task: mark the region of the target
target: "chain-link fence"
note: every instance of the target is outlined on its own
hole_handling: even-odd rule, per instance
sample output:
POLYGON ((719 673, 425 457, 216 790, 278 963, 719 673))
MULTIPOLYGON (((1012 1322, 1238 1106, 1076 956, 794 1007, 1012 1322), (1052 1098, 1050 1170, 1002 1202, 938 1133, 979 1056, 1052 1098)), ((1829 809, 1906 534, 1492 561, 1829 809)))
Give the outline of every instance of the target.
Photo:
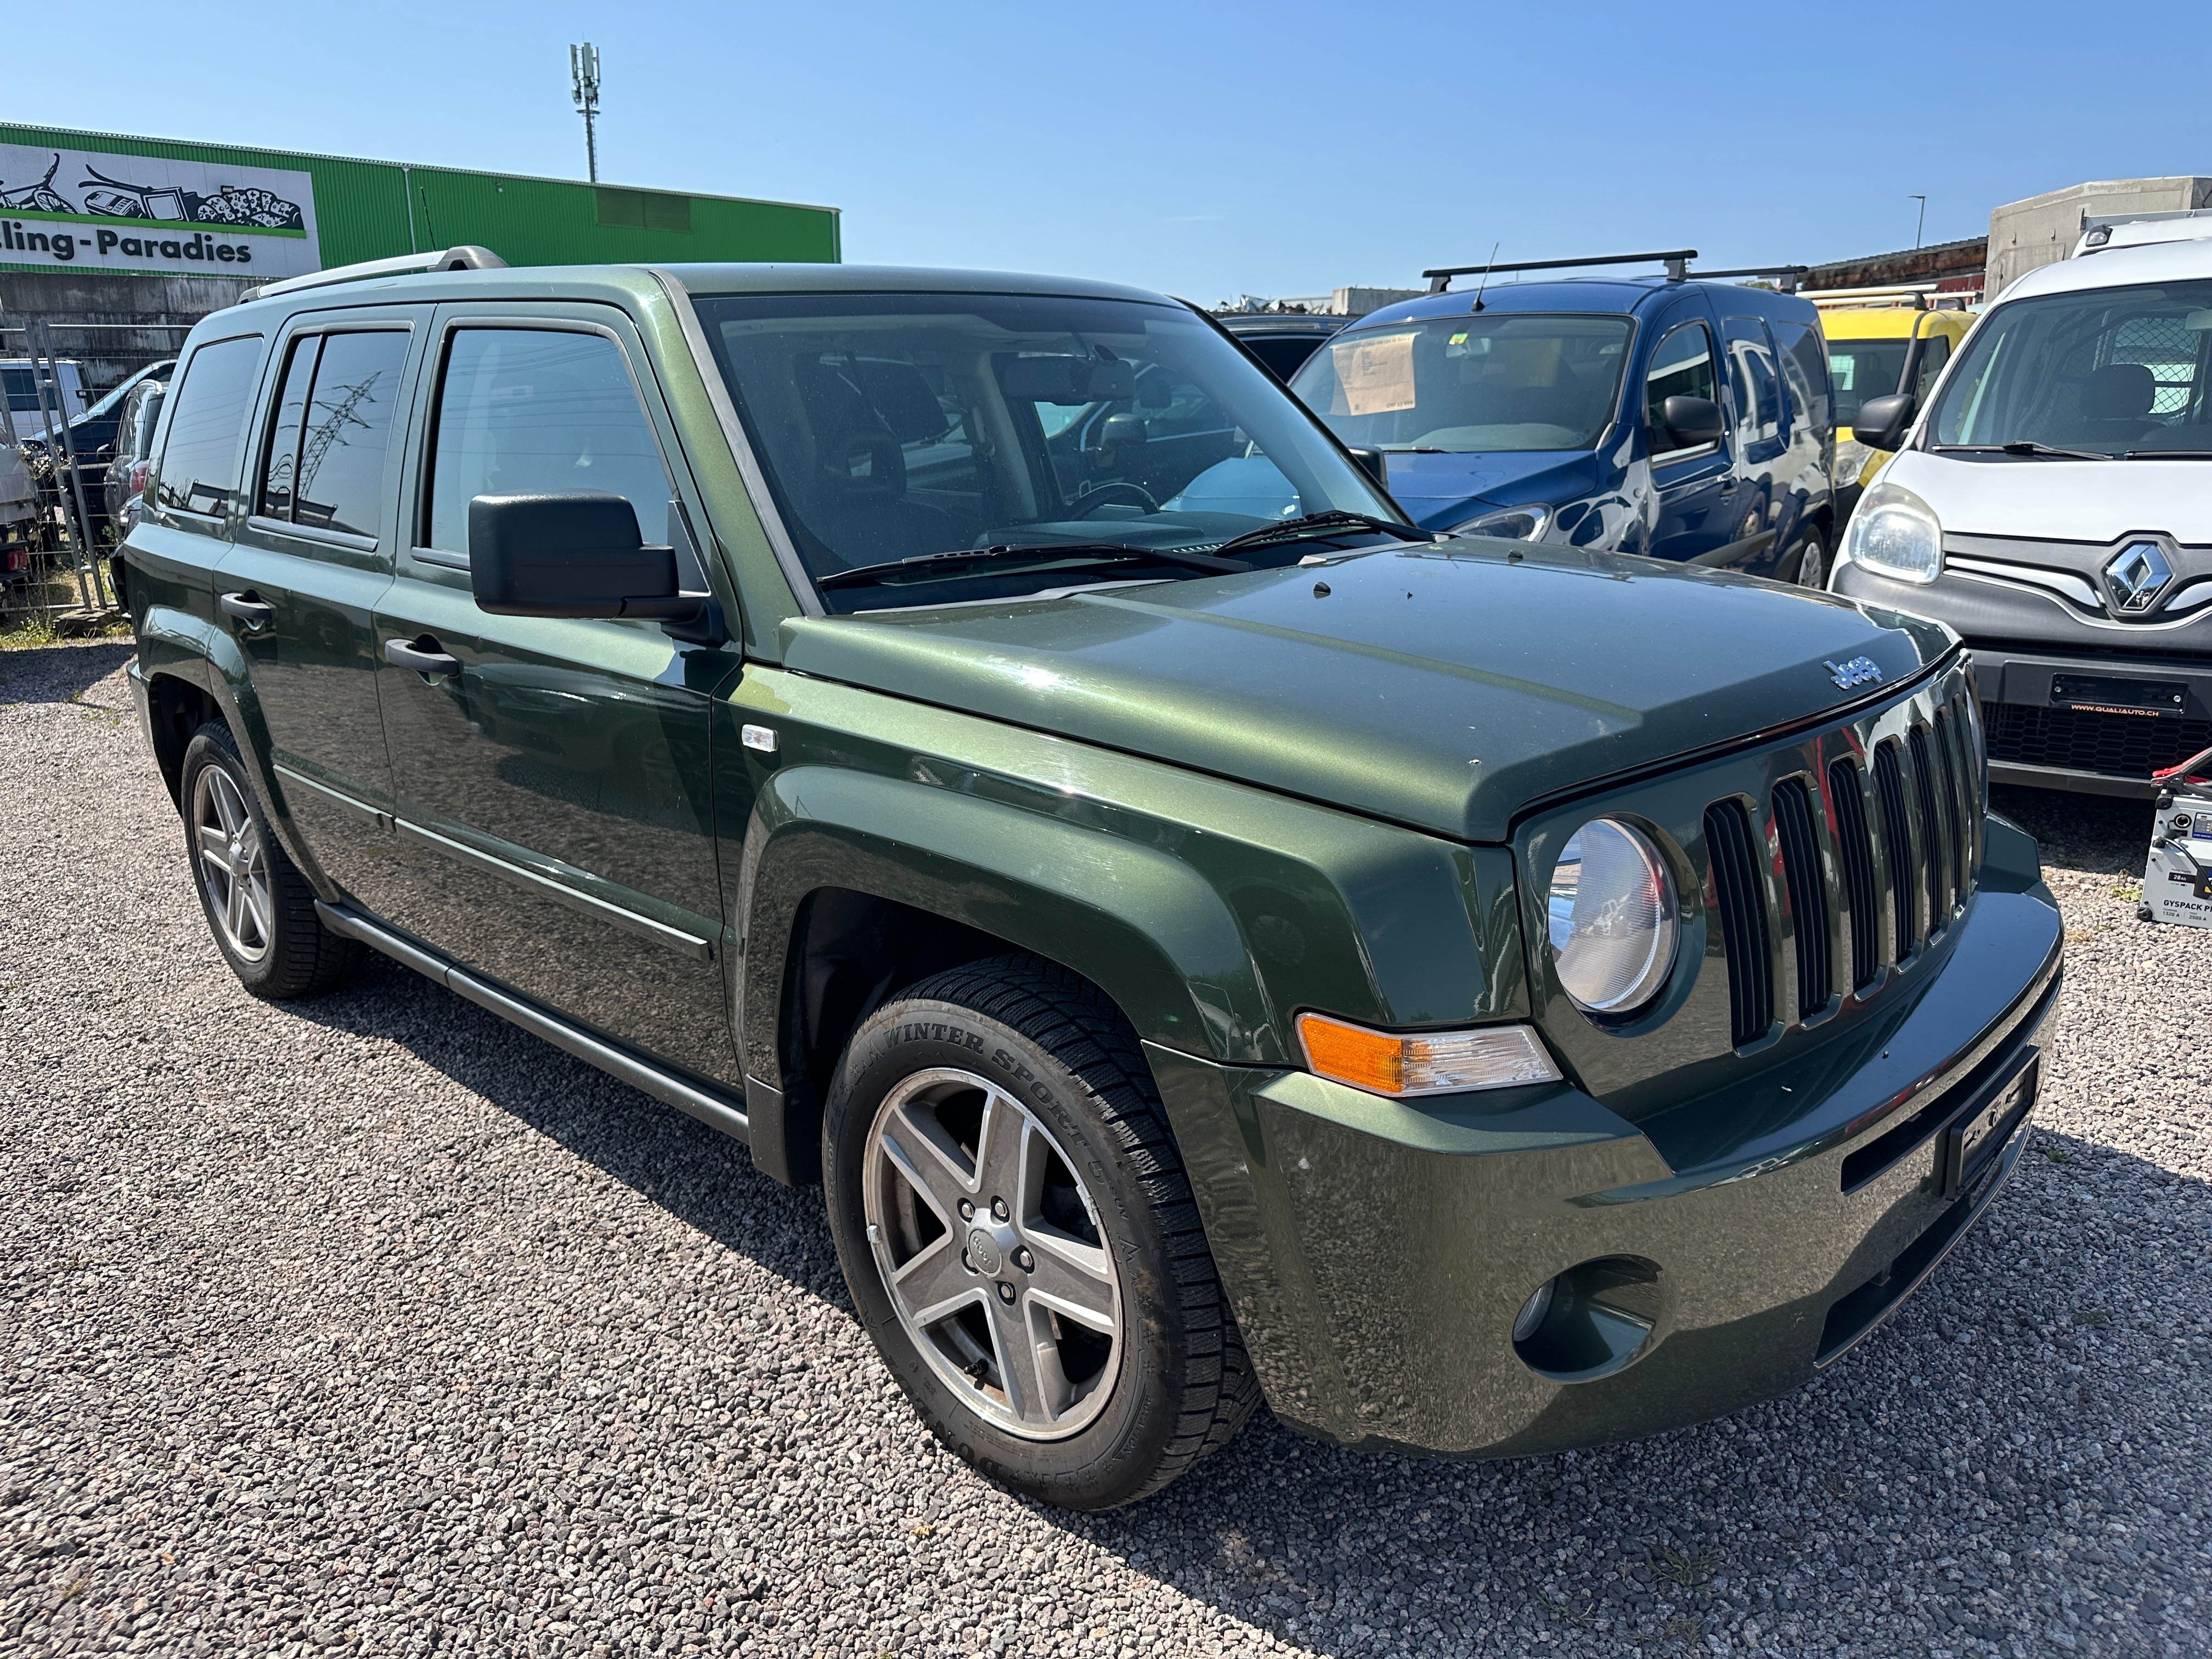
POLYGON ((116 518, 127 499, 127 489, 110 487, 111 471, 131 464, 121 422, 132 385, 162 370, 191 325, 137 323, 127 325, 46 322, 0 327, 0 626, 76 614, 95 621, 112 612, 117 602, 106 561, 123 531, 116 518))

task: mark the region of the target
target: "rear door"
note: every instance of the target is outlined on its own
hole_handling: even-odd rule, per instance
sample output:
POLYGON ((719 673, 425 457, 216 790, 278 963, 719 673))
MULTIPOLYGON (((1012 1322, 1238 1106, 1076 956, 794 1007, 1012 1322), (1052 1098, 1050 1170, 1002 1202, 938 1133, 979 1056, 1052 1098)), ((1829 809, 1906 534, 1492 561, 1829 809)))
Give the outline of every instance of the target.
POLYGON ((742 666, 736 648, 684 644, 652 621, 501 617, 477 609, 471 589, 466 528, 469 501, 480 494, 591 489, 626 495, 649 543, 673 538, 690 590, 704 582, 685 526, 706 523, 691 485, 667 460, 680 453, 641 344, 628 319, 610 307, 485 304, 441 307, 419 406, 409 484, 410 536, 378 616, 384 715, 393 759, 404 884, 383 914, 458 963, 613 1037, 704 1077, 741 1085, 720 976, 722 939, 708 750, 709 696, 742 666))
POLYGON ((216 573, 217 625, 231 631, 246 661, 256 712, 283 801, 314 860, 331 880, 373 909, 389 894, 393 874, 389 826, 393 787, 380 709, 374 606, 392 581, 398 526, 397 501, 407 392, 431 315, 429 307, 356 308, 297 317, 281 337, 249 458, 247 514, 216 573))
POLYGON ((1737 316, 1723 319, 1735 451, 1735 488, 1730 504, 1734 524, 1724 556, 1714 561, 1755 574, 1769 574, 1780 554, 1790 441, 1782 378, 1772 340, 1760 318, 1737 316))

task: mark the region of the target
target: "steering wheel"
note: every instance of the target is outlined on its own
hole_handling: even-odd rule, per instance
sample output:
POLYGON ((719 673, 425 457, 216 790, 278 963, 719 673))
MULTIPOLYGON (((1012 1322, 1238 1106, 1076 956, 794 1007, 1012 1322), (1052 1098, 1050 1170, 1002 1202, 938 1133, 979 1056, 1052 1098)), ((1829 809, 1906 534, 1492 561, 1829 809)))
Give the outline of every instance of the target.
POLYGON ((1141 486, 1127 481, 1109 481, 1098 485, 1078 498, 1073 517, 1076 520, 1087 519, 1097 507, 1112 503, 1109 500, 1119 492, 1125 501, 1133 497, 1133 503, 1150 514, 1161 511, 1158 501, 1141 486))

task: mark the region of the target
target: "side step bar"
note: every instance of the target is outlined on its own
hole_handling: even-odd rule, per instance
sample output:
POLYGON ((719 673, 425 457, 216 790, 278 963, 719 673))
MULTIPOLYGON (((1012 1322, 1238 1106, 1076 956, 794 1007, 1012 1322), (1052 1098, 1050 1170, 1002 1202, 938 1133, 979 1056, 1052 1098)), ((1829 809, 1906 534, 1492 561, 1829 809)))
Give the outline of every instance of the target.
POLYGON ((614 1047, 550 1013, 506 994, 433 953, 348 910, 318 901, 314 904, 319 919, 328 930, 365 944, 547 1042, 739 1141, 750 1144, 750 1124, 746 1111, 732 1101, 702 1089, 647 1060, 614 1047))

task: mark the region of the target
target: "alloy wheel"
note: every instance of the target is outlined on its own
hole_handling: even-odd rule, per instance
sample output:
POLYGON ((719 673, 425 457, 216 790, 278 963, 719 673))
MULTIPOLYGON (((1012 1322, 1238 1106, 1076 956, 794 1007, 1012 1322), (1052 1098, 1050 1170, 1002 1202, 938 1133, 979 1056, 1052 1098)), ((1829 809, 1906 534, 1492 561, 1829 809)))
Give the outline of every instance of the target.
POLYGON ((242 961, 258 963, 270 950, 272 908, 266 852, 261 835, 237 783, 222 766, 210 764, 201 767, 192 788, 191 818, 196 862, 209 910, 227 945, 242 961))
POLYGON ((864 1206, 868 1242, 902 1328, 954 1395, 995 1427, 1026 1439, 1057 1439, 1076 1434, 1097 1418, 1110 1395, 1124 1338, 1124 1306, 1111 1250, 1095 1204, 1060 1145, 1020 1101, 971 1072, 939 1067, 903 1078, 884 1101, 870 1129, 864 1156, 864 1206))

